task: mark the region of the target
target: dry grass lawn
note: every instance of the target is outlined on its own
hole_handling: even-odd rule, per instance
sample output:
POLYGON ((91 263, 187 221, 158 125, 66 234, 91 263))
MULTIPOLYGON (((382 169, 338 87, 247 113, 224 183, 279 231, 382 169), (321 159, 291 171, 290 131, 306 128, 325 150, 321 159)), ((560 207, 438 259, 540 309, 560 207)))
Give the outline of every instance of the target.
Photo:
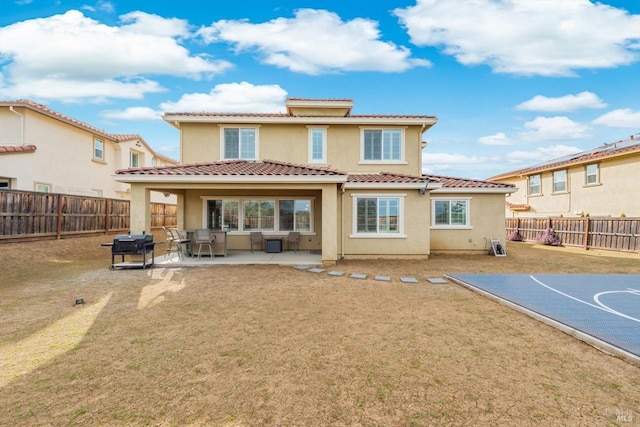
POLYGON ((430 285, 424 279, 450 273, 640 273, 639 256, 617 257, 510 242, 507 257, 439 255, 427 261, 344 261, 335 268, 346 272, 387 275, 394 279, 388 283, 311 273, 284 266, 216 266, 208 268, 129 270, 109 271, 110 250, 99 245, 110 238, 101 236, 55 241, 0 244, 0 261, 3 273, 0 288, 0 425, 193 426, 414 426, 442 425, 505 426, 550 425, 565 426, 640 425, 640 368, 454 284, 430 285), (416 276, 421 284, 402 284, 399 276, 416 276), (72 306, 76 298, 85 298, 86 305, 72 306))

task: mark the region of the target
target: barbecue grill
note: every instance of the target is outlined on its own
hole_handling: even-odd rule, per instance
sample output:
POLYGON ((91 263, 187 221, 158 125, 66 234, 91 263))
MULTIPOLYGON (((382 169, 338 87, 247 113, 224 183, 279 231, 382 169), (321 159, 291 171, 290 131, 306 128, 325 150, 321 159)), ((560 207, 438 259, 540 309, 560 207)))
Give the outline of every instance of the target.
POLYGON ((155 259, 155 253, 154 255, 155 244, 153 241, 153 235, 142 234, 138 235, 127 234, 114 236, 113 243, 104 243, 103 246, 111 246, 111 262, 110 271, 117 267, 140 268, 144 269, 148 266, 153 266, 155 259), (125 255, 134 256, 141 256, 142 260, 134 262, 125 262, 125 255), (121 256, 121 263, 115 263, 116 256, 121 256), (151 256, 151 261, 149 264, 147 257, 149 253, 151 256))

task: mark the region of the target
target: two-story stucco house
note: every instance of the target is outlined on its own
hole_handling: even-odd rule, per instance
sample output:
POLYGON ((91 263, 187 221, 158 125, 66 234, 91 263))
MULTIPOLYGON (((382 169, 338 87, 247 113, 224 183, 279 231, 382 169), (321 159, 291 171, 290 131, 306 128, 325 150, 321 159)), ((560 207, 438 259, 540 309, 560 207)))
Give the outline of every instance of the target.
POLYGON ((132 185, 132 228, 137 232, 149 229, 150 219, 147 201, 151 190, 176 194, 178 198, 178 226, 185 229, 206 228, 227 230, 227 242, 229 249, 249 249, 249 232, 259 231, 266 235, 285 235, 291 231, 301 232, 300 249, 322 252, 322 261, 328 265, 342 258, 398 257, 424 259, 434 250, 484 251, 487 238, 504 235, 504 195, 514 189, 511 185, 421 175, 422 134, 436 123, 436 117, 427 115, 352 115, 353 100, 347 99, 315 99, 289 98, 286 102, 286 112, 270 114, 230 113, 164 113, 164 120, 181 131, 181 165, 120 170, 114 179, 132 185))
POLYGON ((574 154, 554 159, 541 164, 505 173, 489 178, 489 181, 514 184, 519 190, 506 199, 506 217, 575 216, 583 216, 640 217, 640 135, 632 136, 628 139, 619 141, 574 154))
MULTIPOLYGON (((130 199, 130 188, 128 184, 115 182, 112 177, 116 170, 128 167, 178 164, 176 161, 156 153, 140 135, 112 134, 28 100, 0 101, 0 188, 124 199, 130 199)), ((175 198, 167 197, 155 191, 151 201, 161 203, 175 203, 175 198)))

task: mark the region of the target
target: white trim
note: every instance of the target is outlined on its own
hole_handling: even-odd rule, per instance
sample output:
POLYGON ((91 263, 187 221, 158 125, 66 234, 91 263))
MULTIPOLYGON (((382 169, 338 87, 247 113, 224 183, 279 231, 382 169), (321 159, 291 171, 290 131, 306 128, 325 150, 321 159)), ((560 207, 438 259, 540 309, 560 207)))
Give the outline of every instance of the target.
POLYGON ((228 160, 241 160, 254 161, 259 159, 259 131, 260 125, 256 124, 243 126, 235 126, 224 124, 218 124, 220 131, 220 138, 219 136, 220 144, 220 154, 219 158, 223 161, 228 160), (255 129, 254 153, 255 155, 253 159, 243 159, 240 155, 241 150, 240 145, 240 139, 238 149, 239 155, 237 159, 229 158, 225 158, 225 129, 255 129))
MULTIPOLYGON (((407 126, 390 126, 382 127, 360 126, 360 156, 358 164, 374 164, 378 165, 385 164, 397 165, 408 164, 405 158, 406 132, 407 126), (365 159, 364 152, 365 140, 364 135, 367 130, 376 131, 381 131, 382 135, 381 143, 384 143, 384 131, 389 130, 400 130, 400 158, 396 160, 391 159, 369 160, 365 159)), ((380 150, 384 151, 382 145, 380 150)))
POLYGON ((327 130, 329 126, 325 125, 321 126, 308 126, 308 163, 316 165, 319 164, 327 164, 327 130), (322 158, 317 160, 313 158, 313 131, 319 129, 323 129, 322 154, 322 158))
MULTIPOLYGON (((352 223, 351 232, 348 237, 353 238, 407 238, 404 228, 404 219, 405 215, 404 210, 405 199, 407 194, 365 193, 356 193, 351 194, 352 200, 352 223), (357 211, 357 203, 359 198, 384 198, 386 199, 397 198, 399 202, 398 205, 398 233, 392 233, 388 232, 380 233, 363 233, 358 232, 357 227, 358 212, 357 211)), ((378 204, 377 207, 379 209, 378 204)))
POLYGON ((431 197, 430 203, 431 213, 430 229, 471 229, 473 228, 471 220, 471 203, 472 197, 431 197), (459 201, 466 201, 466 224, 461 225, 451 224, 436 224, 436 215, 435 202, 438 201, 446 201, 450 202, 459 201))

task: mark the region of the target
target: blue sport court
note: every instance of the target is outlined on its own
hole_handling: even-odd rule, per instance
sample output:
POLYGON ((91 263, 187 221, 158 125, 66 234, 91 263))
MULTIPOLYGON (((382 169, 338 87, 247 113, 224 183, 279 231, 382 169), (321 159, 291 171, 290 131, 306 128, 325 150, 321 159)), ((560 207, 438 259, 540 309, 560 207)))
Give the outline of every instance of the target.
POLYGON ((575 275, 551 274, 509 274, 503 275, 481 274, 447 274, 448 278, 466 287, 521 311, 608 352, 613 353, 635 363, 640 363, 640 275, 631 274, 575 275))

